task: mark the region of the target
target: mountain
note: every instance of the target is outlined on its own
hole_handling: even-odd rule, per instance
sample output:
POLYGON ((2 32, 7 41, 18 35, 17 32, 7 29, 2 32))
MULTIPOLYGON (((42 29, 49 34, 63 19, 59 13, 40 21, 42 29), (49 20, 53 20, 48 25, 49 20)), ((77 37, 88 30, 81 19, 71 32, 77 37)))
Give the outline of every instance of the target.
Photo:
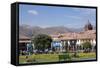
POLYGON ((51 27, 44 28, 37 26, 24 25, 20 25, 19 28, 19 35, 24 35, 30 37, 31 37, 38 34, 42 33, 43 34, 51 34, 60 33, 73 32, 78 32, 83 31, 83 28, 78 28, 80 29, 76 28, 68 28, 63 26, 59 26, 51 27))

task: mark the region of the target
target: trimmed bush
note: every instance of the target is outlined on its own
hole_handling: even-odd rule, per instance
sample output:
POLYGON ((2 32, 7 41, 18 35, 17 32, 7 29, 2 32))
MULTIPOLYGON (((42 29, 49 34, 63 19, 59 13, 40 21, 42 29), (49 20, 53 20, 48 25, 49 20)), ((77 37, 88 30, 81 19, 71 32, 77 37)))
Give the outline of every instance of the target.
POLYGON ((90 42, 85 42, 81 45, 83 45, 84 52, 86 53, 91 51, 92 46, 90 42))
POLYGON ((70 58, 72 57, 68 54, 62 54, 60 55, 59 56, 59 61, 64 60, 64 61, 72 59, 70 58))

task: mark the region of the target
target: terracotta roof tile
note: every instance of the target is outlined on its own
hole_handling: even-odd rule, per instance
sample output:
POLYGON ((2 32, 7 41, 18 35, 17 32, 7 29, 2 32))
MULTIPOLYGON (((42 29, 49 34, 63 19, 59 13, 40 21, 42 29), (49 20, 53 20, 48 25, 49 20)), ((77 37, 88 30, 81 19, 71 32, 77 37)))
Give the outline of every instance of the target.
POLYGON ((89 30, 87 31, 74 33, 63 33, 65 34, 56 35, 52 36, 54 35, 50 36, 53 38, 57 38, 57 36, 59 40, 64 40, 77 39, 95 39, 96 37, 96 31, 94 30, 89 30), (58 37, 61 35, 62 35, 60 38, 58 37))

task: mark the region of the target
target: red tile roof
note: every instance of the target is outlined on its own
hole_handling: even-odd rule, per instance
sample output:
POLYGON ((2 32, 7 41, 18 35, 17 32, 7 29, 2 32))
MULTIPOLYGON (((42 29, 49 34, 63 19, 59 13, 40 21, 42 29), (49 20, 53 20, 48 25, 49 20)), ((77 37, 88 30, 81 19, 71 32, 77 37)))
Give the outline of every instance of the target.
POLYGON ((78 32, 74 33, 76 32, 72 33, 71 32, 67 33, 55 35, 51 35, 52 38, 58 38, 60 40, 64 40, 77 39, 95 39, 96 37, 96 31, 94 30, 90 30, 82 32, 78 32), (60 36, 62 37, 59 37, 60 36))

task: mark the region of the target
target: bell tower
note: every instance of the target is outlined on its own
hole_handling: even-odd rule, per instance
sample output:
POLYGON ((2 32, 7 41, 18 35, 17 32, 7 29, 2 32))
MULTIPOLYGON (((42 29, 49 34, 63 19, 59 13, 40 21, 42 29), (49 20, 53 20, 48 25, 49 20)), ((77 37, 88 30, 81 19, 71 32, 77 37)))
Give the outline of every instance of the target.
POLYGON ((84 28, 85 31, 92 30, 93 30, 93 26, 91 24, 89 20, 88 21, 84 28))

